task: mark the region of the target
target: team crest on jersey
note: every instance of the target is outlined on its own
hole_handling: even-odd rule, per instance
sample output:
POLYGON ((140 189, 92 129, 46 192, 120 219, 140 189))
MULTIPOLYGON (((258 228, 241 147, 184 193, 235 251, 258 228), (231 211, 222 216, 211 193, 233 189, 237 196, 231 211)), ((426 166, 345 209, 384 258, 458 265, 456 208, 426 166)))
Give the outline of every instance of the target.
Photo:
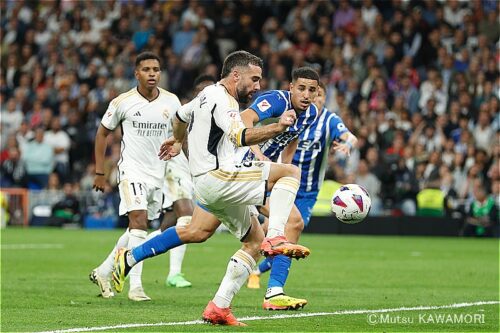
POLYGON ((265 111, 271 107, 271 104, 265 99, 263 100, 257 104, 257 108, 258 107, 260 111, 264 112, 265 111))
POLYGON ((141 204, 141 201, 139 197, 135 197, 135 200, 136 204, 141 204))
POLYGON ((162 114, 165 120, 168 120, 169 116, 169 112, 168 109, 165 109, 162 114))

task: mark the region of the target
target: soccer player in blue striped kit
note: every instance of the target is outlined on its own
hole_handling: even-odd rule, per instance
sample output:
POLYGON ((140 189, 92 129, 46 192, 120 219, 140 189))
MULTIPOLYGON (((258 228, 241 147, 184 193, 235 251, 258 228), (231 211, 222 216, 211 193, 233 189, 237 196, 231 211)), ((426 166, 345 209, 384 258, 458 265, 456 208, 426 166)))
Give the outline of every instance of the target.
MULTIPOLYGON (((301 170, 301 183, 294 203, 301 215, 297 216, 297 211, 293 209, 287 225, 287 231, 291 231, 294 235, 285 234, 290 241, 298 241, 301 232, 300 223, 307 226, 310 220, 313 206, 316 202, 318 193, 325 176, 329 148, 332 143, 334 151, 340 151, 348 155, 357 142, 357 138, 347 129, 341 118, 324 107, 326 96, 326 90, 324 84, 320 82, 318 90, 314 103, 318 110, 318 118, 301 132, 298 142, 290 144, 284 151, 289 150, 293 151, 293 158, 292 163, 298 166, 301 170)), ((263 308, 269 310, 284 310, 297 309, 306 305, 307 300, 290 297, 284 294, 283 290, 291 264, 291 260, 283 256, 269 257, 260 263, 257 270, 252 273, 249 278, 248 287, 255 289, 260 288, 259 275, 271 269, 271 273, 265 298, 263 308)), ((266 99, 265 105, 274 103, 269 101, 266 95, 262 95, 256 101, 251 108, 262 104, 262 100, 266 99)), ((288 162, 285 154, 284 162, 288 162)), ((246 117, 242 113, 243 121, 246 117)))
MULTIPOLYGON (((256 159, 263 161, 277 161, 281 157, 281 163, 290 165, 299 141, 299 136, 306 131, 314 123, 318 116, 318 109, 313 103, 318 91, 319 75, 314 69, 307 67, 296 68, 292 73, 292 80, 289 91, 275 90, 269 91, 259 96, 248 109, 241 113, 241 117, 246 127, 252 127, 257 123, 269 118, 278 117, 286 111, 293 109, 297 116, 296 122, 283 133, 257 146, 253 146, 244 154, 243 161, 250 161, 256 159)), ((273 265, 267 291, 263 303, 263 308, 270 310, 299 309, 307 304, 307 300, 286 296, 283 289, 291 262, 287 257, 279 255, 273 259, 273 265)), ((291 243, 297 243, 304 225, 299 211, 294 204, 285 228, 285 236, 291 243)), ((268 217, 268 207, 271 203, 272 199, 266 201, 265 206, 258 206, 259 212, 268 217)), ((262 226, 266 229, 267 223, 262 226)))

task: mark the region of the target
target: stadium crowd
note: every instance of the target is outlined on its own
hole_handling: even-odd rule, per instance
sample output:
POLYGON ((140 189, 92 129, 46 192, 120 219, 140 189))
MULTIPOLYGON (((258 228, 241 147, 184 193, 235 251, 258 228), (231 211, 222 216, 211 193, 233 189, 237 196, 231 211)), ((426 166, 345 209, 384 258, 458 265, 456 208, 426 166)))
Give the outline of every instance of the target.
MULTIPOLYGON (((447 1, 347 1, 302 0, 294 1, 255 0, 227 1, 151 1, 147 0, 121 1, 0 1, 1 67, 0 84, 1 110, 1 187, 60 188, 66 183, 72 184, 74 192, 91 190, 94 173, 93 158, 93 140, 101 118, 111 99, 135 86, 133 59, 140 51, 151 50, 163 59, 162 87, 178 95, 183 103, 190 99, 193 79, 202 73, 219 77, 222 61, 229 52, 238 49, 248 50, 264 59, 264 77, 261 83, 262 90, 288 88, 291 70, 306 65, 316 69, 327 86, 327 108, 339 114, 346 125, 359 138, 359 145, 349 158, 340 154, 330 154, 327 178, 364 185, 373 196, 373 214, 416 214, 419 194, 430 188, 439 191, 447 204, 440 208, 462 215, 473 200, 493 200, 498 205, 500 186, 499 45, 500 27, 498 23, 500 3, 495 0, 447 1)), ((109 149, 106 174, 110 183, 105 192, 111 195, 116 187, 116 163, 120 157, 120 135, 114 135, 109 149)))

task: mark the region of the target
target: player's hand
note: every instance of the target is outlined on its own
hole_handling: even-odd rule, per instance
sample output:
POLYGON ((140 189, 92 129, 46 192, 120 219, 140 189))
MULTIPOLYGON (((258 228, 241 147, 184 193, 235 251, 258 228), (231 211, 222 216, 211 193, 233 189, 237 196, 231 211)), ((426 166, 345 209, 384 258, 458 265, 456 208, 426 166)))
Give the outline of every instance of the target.
POLYGON ((178 155, 182 149, 182 143, 176 141, 174 137, 171 137, 164 141, 160 147, 160 151, 159 151, 158 155, 161 160, 168 160, 178 155))
POLYGON ((106 179, 104 175, 96 175, 94 181, 93 185, 93 189, 97 192, 102 191, 100 192, 104 192, 104 190, 106 183, 106 179))
POLYGON ((334 141, 333 144, 333 150, 337 152, 341 152, 347 155, 348 156, 350 156, 350 152, 351 148, 347 144, 343 143, 341 143, 334 141))
POLYGON ((288 127, 293 125, 295 122, 297 118, 296 116, 296 112, 293 110, 288 110, 283 113, 279 119, 279 125, 281 125, 284 131, 287 127, 288 127))
POLYGON ((270 159, 266 156, 261 153, 262 154, 255 154, 255 158, 259 161, 270 161, 270 159))

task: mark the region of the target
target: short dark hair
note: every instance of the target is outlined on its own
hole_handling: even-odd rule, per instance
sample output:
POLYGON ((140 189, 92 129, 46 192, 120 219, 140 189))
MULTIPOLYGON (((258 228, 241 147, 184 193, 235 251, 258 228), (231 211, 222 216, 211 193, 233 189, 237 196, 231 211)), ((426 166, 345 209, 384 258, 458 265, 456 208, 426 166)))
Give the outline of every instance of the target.
POLYGON ((239 66, 244 67, 251 65, 257 66, 261 68, 263 67, 263 60, 260 58, 246 51, 241 50, 233 52, 226 57, 224 61, 222 69, 221 78, 224 78, 228 76, 234 68, 239 66))
POLYGON ((297 79, 302 78, 314 80, 316 80, 319 85, 320 80, 319 75, 316 70, 310 67, 299 67, 301 68, 297 68, 292 71, 292 82, 295 82, 297 79))
POLYGON ((142 61, 152 59, 157 60, 160 64, 161 67, 161 61, 159 57, 155 53, 147 51, 141 53, 136 57, 135 64, 136 68, 142 61))
POLYGON ((212 75, 206 74, 202 74, 195 78, 193 86, 196 86, 203 82, 207 82, 208 81, 214 83, 218 82, 217 81, 212 75))

